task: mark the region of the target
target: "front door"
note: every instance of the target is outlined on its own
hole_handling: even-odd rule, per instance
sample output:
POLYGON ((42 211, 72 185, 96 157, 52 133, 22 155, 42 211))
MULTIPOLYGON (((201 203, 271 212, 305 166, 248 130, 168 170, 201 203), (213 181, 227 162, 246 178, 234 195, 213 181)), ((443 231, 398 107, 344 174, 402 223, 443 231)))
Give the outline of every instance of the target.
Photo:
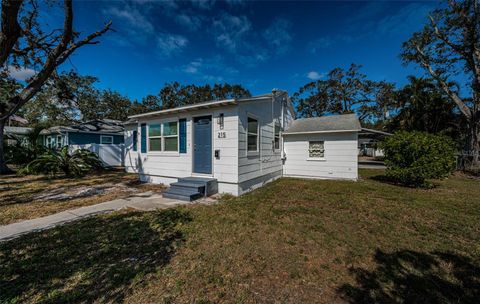
POLYGON ((212 174, 212 120, 211 116, 203 116, 201 117, 194 117, 194 136, 193 140, 194 144, 194 148, 193 163, 194 161, 193 169, 194 173, 212 174))

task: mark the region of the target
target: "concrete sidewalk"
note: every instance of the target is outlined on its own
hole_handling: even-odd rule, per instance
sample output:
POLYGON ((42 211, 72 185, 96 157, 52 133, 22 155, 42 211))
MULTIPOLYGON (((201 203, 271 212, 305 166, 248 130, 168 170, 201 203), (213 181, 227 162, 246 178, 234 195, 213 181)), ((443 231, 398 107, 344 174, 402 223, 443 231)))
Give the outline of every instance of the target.
POLYGON ((160 194, 155 194, 150 191, 142 193, 123 199, 114 200, 98 204, 65 211, 48 216, 43 217, 2 226, 0 226, 0 242, 12 239, 31 232, 47 229, 69 222, 77 220, 98 214, 111 212, 126 208, 133 208, 138 210, 149 211, 159 209, 164 209, 184 204, 188 204, 190 202, 181 201, 165 198, 160 194))

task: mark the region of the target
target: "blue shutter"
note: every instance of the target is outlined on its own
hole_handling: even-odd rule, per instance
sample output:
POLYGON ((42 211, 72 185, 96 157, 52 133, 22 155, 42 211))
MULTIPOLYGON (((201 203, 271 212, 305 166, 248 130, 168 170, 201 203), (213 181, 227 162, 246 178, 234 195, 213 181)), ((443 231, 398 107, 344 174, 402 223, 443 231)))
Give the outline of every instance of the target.
POLYGON ((147 151, 147 145, 146 128, 146 124, 144 123, 145 124, 141 124, 141 153, 146 153, 147 151))
POLYGON ((186 145, 186 119, 180 119, 179 122, 179 136, 180 136, 179 140, 180 144, 179 153, 186 153, 187 148, 186 145))
POLYGON ((133 132, 133 151, 137 152, 137 148, 138 136, 138 132, 139 131, 135 130, 133 132))

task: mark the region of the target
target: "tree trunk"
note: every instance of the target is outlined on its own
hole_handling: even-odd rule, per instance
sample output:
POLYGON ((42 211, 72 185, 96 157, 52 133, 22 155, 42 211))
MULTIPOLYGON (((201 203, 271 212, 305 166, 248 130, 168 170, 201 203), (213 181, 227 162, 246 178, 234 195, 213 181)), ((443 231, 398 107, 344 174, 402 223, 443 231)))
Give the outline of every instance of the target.
POLYGON ((12 170, 11 170, 7 167, 5 159, 4 146, 4 129, 6 122, 6 120, 0 120, 0 175, 3 174, 13 173, 12 172, 12 170))

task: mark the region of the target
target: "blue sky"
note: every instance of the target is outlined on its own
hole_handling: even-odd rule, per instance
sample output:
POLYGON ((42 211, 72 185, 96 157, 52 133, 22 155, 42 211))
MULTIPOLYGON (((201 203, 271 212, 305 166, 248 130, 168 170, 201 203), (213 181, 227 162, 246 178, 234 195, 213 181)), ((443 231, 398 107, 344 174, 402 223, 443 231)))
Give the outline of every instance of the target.
MULTIPOLYGON (((402 42, 409 38, 411 33, 420 29, 427 19, 427 13, 438 6, 438 2, 377 1, 371 2, 318 1, 314 2, 277 2, 269 1, 257 2, 236 0, 224 1, 209 0, 176 2, 137 0, 133 1, 78 1, 74 2, 75 16, 75 29, 85 34, 101 28, 105 21, 112 20, 115 32, 110 32, 100 38, 101 44, 80 49, 61 68, 67 70, 74 68, 81 74, 97 76, 100 80, 98 87, 116 90, 133 99, 140 99, 148 94, 156 94, 165 83, 175 81, 199 84, 222 82, 240 83, 254 94, 267 93, 273 88, 287 89, 291 95, 301 86, 313 80, 324 77, 325 73, 336 67, 348 68, 351 62, 363 65, 363 71, 370 79, 391 81, 400 85, 405 83, 407 74, 419 75, 423 72, 419 68, 403 66, 399 57, 402 42)), ((62 9, 52 9, 46 19, 51 25, 62 21, 62 9)))

